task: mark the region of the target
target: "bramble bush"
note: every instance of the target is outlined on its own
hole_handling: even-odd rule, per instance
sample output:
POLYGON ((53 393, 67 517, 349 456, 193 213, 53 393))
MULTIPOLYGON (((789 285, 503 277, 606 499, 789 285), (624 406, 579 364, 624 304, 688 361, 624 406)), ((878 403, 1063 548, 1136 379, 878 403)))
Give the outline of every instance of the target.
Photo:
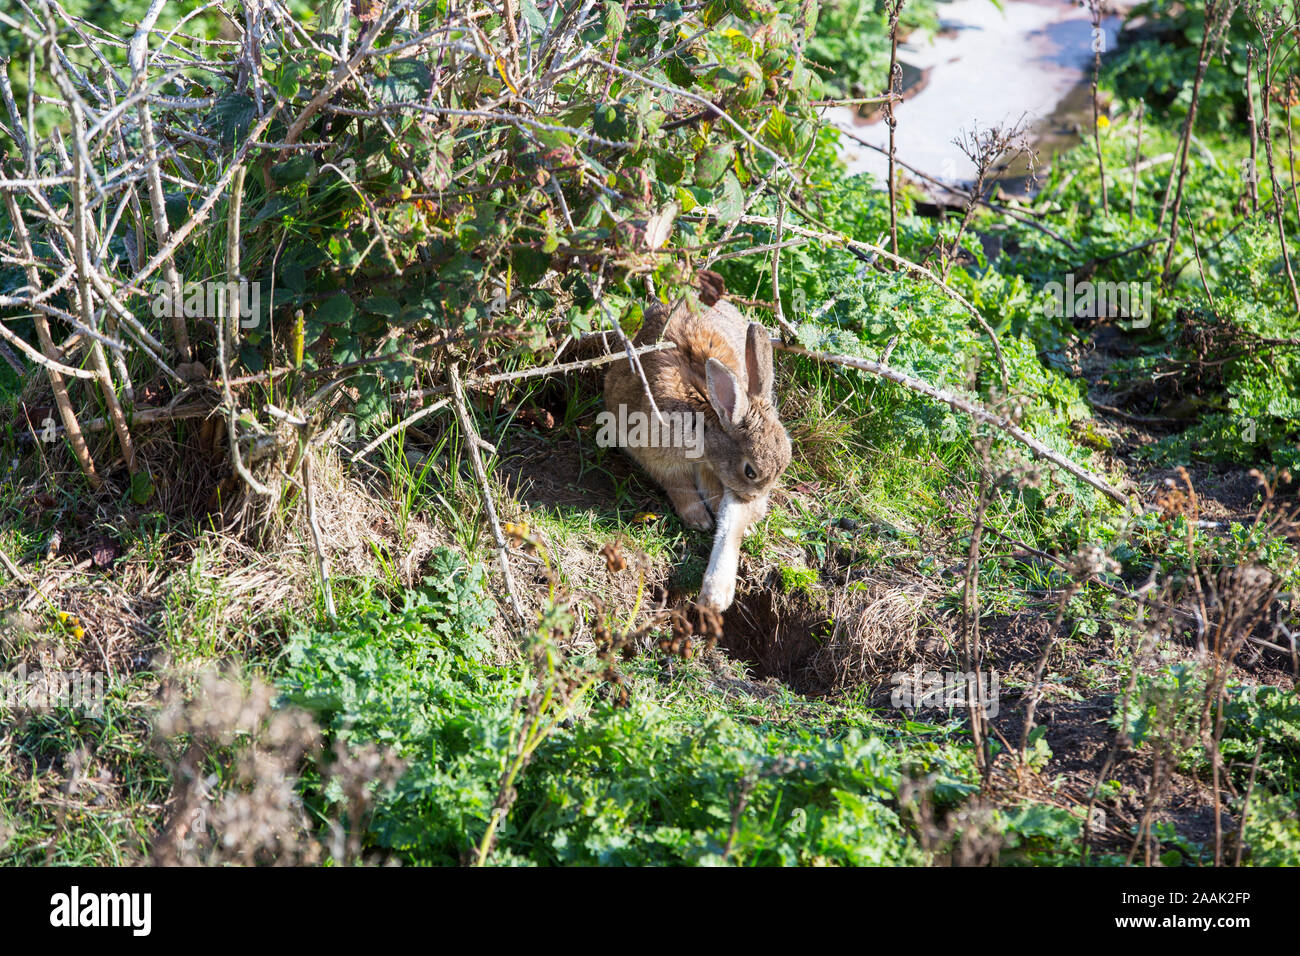
POLYGON ((812 106, 824 88, 801 51, 815 0, 785 13, 765 0, 586 5, 526 0, 504 7, 407 1, 381 5, 337 5, 290 15, 257 7, 221 26, 208 17, 190 25, 208 35, 165 32, 155 3, 129 45, 103 27, 87 25, 80 37, 53 13, 24 12, 6 38, 13 66, 31 60, 44 93, 75 104, 56 143, 49 129, 5 147, 5 176, 24 169, 42 173, 1 212, 5 231, 28 225, 35 270, 8 256, 0 281, 5 307, 33 309, 57 328, 69 324, 107 349, 109 359, 94 374, 103 389, 72 389, 71 412, 114 411, 111 390, 131 417, 185 397, 213 400, 205 385, 234 379, 229 405, 245 450, 276 433, 266 405, 317 418, 335 394, 316 390, 331 379, 349 389, 341 403, 369 433, 391 416, 395 392, 441 381, 441 365, 454 360, 474 368, 546 360, 564 334, 636 326, 648 286, 665 299, 698 286, 699 258, 717 227, 735 223, 756 193, 794 189, 817 126, 812 106), (230 281, 257 289, 258 314, 216 315, 191 289, 230 281), (89 43, 107 51, 87 72, 61 69, 63 47, 83 56, 89 43), (96 253, 83 262, 73 255, 83 228, 96 253), (111 108, 111 98, 143 88, 130 107, 111 108), (69 260, 84 281, 59 281, 69 260))

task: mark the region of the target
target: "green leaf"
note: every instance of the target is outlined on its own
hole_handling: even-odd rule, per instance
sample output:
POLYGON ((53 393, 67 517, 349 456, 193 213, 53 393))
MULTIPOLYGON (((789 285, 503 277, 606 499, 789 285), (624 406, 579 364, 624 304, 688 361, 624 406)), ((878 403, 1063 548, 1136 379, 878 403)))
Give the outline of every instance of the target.
POLYGON ((593 130, 599 137, 618 142, 626 142, 634 140, 636 125, 635 115, 624 102, 603 104, 596 108, 593 114, 593 130))
POLYGON ((696 155, 693 180, 694 184, 706 188, 710 188, 714 186, 720 181, 734 157, 734 149, 730 143, 715 147, 707 147, 696 155))
POLYGON ((141 470, 131 476, 130 487, 130 495, 133 502, 137 505, 142 506, 146 504, 154 494, 155 488, 153 480, 147 471, 141 470))
POLYGON ((255 374, 260 373, 265 367, 265 358, 261 349, 250 343, 241 344, 239 356, 240 364, 249 372, 255 374))
POLYGON ((432 72, 423 62, 413 59, 397 59, 388 64, 389 73, 378 80, 378 98, 381 102, 388 103, 419 101, 427 94, 432 84, 432 72))
POLYGON ((284 66, 276 85, 277 92, 286 99, 291 99, 297 95, 299 91, 301 78, 310 71, 310 66, 302 62, 290 62, 284 66))
POLYGON ((546 31, 548 27, 546 19, 539 10, 534 0, 521 0, 520 9, 525 19, 535 32, 540 35, 546 31))
POLYGON ((677 55, 673 55, 665 60, 663 66, 665 73, 671 82, 679 87, 688 88, 694 84, 696 77, 684 59, 677 55))
POLYGON ((345 364, 359 361, 363 357, 361 345, 353 335, 335 342, 331 354, 335 361, 341 364, 345 364))
POLYGON ((620 326, 625 333, 630 336, 635 335, 642 326, 644 315, 644 309, 639 301, 634 301, 629 306, 627 310, 620 319, 620 326))
POLYGON ((703 25, 709 27, 714 26, 723 20, 729 13, 728 6, 728 0, 713 0, 713 2, 709 3, 700 14, 703 25))
POLYGON ((793 125, 789 117, 780 110, 773 110, 762 128, 762 137, 768 144, 786 156, 794 155, 797 149, 797 141, 793 125))
POLYGON ((656 172, 661 182, 667 185, 674 185, 680 182, 685 172, 685 160, 675 152, 663 151, 656 156, 656 172))
POLYGON ((681 3, 676 0, 670 0, 670 2, 666 3, 659 7, 657 14, 660 19, 670 23, 675 22, 681 19, 683 15, 683 9, 681 3))
POLYGON ((551 257, 541 250, 532 248, 522 248, 514 251, 511 258, 516 283, 520 286, 527 287, 536 283, 545 275, 550 266, 551 257))
POLYGON ((298 210, 298 200, 288 196, 278 194, 271 197, 253 218, 248 227, 254 227, 268 221, 275 220, 279 221, 284 219, 286 213, 298 210))
POLYGON ((332 326, 347 324, 353 318, 355 311, 352 301, 346 293, 337 293, 317 305, 314 318, 319 322, 332 326))
POLYGON ((732 172, 728 172, 724 178, 722 192, 715 202, 715 207, 720 223, 724 225, 729 224, 739 218, 743 211, 744 205, 744 196, 739 182, 732 172))
POLYGON ((208 119, 210 127, 216 131, 223 145, 229 147, 245 137, 256 115, 256 104, 253 98, 247 94, 230 92, 221 96, 214 105, 208 119))
POLYGON ((317 170, 316 163, 310 153, 302 152, 286 161, 272 166, 270 172, 271 179, 277 185, 282 186, 305 181, 309 182, 315 179, 317 170))
POLYGON ((188 197, 180 194, 173 193, 165 195, 164 207, 169 226, 174 229, 180 228, 190 217, 192 212, 188 197))
POLYGON ((383 423, 389 416, 390 404, 384 382, 375 375, 367 375, 360 378, 357 384, 358 395, 355 407, 358 424, 362 429, 383 423))
POLYGON ((303 341, 304 347, 309 347, 314 345, 326 332, 327 326, 314 316, 304 321, 303 334, 303 341))
POLYGON ((605 4, 604 21, 605 38, 611 43, 621 36, 626 26, 626 13, 621 4, 612 0, 608 0, 605 4))
POLYGON ((327 245, 331 256, 337 265, 346 269, 351 269, 359 265, 362 259, 362 255, 352 244, 348 236, 331 236, 327 245))
POLYGON ((306 275, 304 267, 295 261, 282 265, 280 279, 284 287, 296 294, 300 294, 306 290, 306 275))
POLYGON ((391 319, 397 317, 401 308, 400 303, 394 298, 387 296, 371 296, 361 301, 361 306, 363 310, 370 313, 384 316, 391 319))

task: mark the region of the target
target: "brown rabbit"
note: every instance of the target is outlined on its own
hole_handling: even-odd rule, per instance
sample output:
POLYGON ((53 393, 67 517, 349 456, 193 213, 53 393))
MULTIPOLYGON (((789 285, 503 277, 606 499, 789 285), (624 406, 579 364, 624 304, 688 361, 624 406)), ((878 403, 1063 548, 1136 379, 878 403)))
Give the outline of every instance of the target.
MULTIPOLYGON (((741 539, 751 524, 765 513, 770 492, 791 460, 791 444, 773 403, 773 362, 770 338, 761 323, 750 323, 729 303, 721 300, 711 308, 697 312, 684 303, 671 313, 659 303, 651 304, 633 344, 648 345, 662 339, 674 343, 677 348, 641 355, 640 362, 662 420, 690 423, 674 442, 627 441, 622 447, 664 488, 685 525, 702 531, 718 525, 714 545, 699 600, 722 610, 732 604, 741 539)), ((641 380, 627 360, 613 363, 605 379, 605 410, 622 421, 633 412, 646 421, 655 419, 641 380)))

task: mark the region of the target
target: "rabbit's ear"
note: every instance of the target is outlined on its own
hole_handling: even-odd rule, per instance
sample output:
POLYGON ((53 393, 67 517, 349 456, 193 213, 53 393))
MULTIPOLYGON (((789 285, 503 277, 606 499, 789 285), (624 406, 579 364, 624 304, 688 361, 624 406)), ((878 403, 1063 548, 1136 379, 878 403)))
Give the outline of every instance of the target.
POLYGON ((748 325, 746 347, 746 368, 748 380, 748 394, 751 399, 771 395, 773 383, 773 351, 769 334, 762 324, 754 322, 748 325))
POLYGON ((748 410, 749 402, 734 372, 716 358, 709 358, 706 364, 706 379, 709 399, 722 424, 727 428, 738 426, 743 420, 748 410))

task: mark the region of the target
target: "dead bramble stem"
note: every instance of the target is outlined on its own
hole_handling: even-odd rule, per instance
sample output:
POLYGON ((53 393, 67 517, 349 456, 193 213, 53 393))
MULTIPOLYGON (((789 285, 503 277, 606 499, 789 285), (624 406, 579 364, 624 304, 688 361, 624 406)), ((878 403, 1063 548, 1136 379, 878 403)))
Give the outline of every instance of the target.
POLYGON ((938 388, 895 369, 867 359, 812 351, 799 346, 774 341, 773 349, 807 357, 818 361, 846 366, 866 371, 944 403, 956 410, 993 426, 1027 447, 1038 457, 1047 459, 1079 480, 1105 494, 1117 503, 1127 506, 1130 502, 1125 494, 1105 480, 1051 449, 1015 425, 1007 418, 990 411, 950 391, 938 388))
POLYGON ((499 521, 488 478, 481 459, 480 447, 492 448, 482 440, 473 424, 467 405, 459 371, 455 364, 448 368, 449 381, 454 405, 476 478, 479 485, 489 526, 491 530, 510 603, 519 624, 524 627, 529 627, 528 617, 518 595, 508 556, 508 548, 499 521))
MULTIPOLYGON (((1023 118, 1009 129, 998 126, 982 131, 976 126, 970 131, 963 131, 953 142, 975 166, 976 174, 974 183, 966 198, 962 218, 949 250, 945 250, 940 240, 940 255, 941 261, 940 280, 945 283, 960 247, 960 243, 973 218, 976 205, 984 195, 990 174, 1010 156, 1024 156, 1029 160, 1032 177, 1035 167, 1034 153, 1027 138, 1025 122, 1023 118)), ((1004 390, 1006 385, 1004 374, 1004 390)))
POLYGON ((1109 208, 1106 172, 1101 143, 1101 117, 1099 90, 1099 84, 1101 65, 1103 0, 1087 0, 1093 34, 1093 72, 1091 88, 1091 102, 1094 125, 1094 143, 1096 152, 1101 194, 1101 208, 1104 214, 1108 214, 1109 208))
MULTIPOLYGON (((839 245, 851 250, 881 257, 910 272, 933 283, 964 308, 988 336, 998 364, 1004 392, 1009 389, 1009 376, 1001 346, 994 331, 975 307, 963 296, 947 284, 942 278, 923 266, 898 256, 879 246, 836 233, 787 224, 783 227, 796 235, 839 245)), ((736 220, 741 223, 775 227, 775 218, 747 214, 736 220)))
POLYGON ((889 133, 888 160, 888 193, 889 197, 891 250, 894 256, 899 256, 897 221, 897 186, 895 144, 897 121, 895 109, 900 97, 897 88, 898 78, 901 72, 897 57, 899 20, 906 0, 893 0, 888 9, 890 48, 887 89, 884 98, 884 110, 889 133))

